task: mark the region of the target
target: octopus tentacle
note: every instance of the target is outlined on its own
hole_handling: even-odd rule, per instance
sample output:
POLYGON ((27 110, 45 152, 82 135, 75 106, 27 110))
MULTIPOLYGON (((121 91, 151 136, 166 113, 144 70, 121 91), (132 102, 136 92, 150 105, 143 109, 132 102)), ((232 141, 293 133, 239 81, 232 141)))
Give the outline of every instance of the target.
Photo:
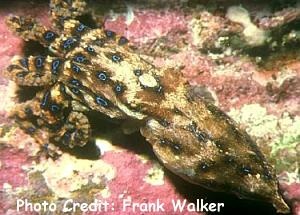
POLYGON ((45 125, 45 121, 48 118, 44 115, 39 107, 41 102, 37 99, 35 99, 19 104, 17 104, 14 109, 10 114, 10 117, 15 119, 15 121, 22 130, 33 138, 34 138, 35 142, 40 145, 42 150, 38 154, 44 154, 48 157, 52 157, 54 159, 59 157, 62 153, 60 149, 50 141, 51 132, 49 132, 49 128, 45 125))
POLYGON ((65 20, 71 19, 82 15, 87 12, 86 11, 86 2, 82 0, 51 0, 50 3, 50 8, 51 14, 54 24, 55 27, 62 30, 65 20))
POLYGON ((45 47, 48 47, 50 43, 52 43, 58 36, 56 32, 51 30, 50 30, 35 20, 35 19, 28 16, 9 16, 6 20, 7 25, 11 28, 13 32, 14 32, 21 37, 26 41, 32 40, 38 42, 45 47))
POLYGON ((61 72, 63 68, 63 60, 59 58, 47 56, 48 57, 40 56, 36 56, 24 57, 17 56, 12 59, 12 63, 6 70, 6 75, 17 84, 21 86, 45 86, 50 85, 56 82, 57 78, 61 72))
POLYGON ((87 117, 82 112, 72 111, 68 116, 64 124, 58 133, 52 134, 51 140, 52 140, 61 144, 67 145, 68 147, 72 148, 75 146, 84 146, 89 141, 91 133, 89 121, 87 117))

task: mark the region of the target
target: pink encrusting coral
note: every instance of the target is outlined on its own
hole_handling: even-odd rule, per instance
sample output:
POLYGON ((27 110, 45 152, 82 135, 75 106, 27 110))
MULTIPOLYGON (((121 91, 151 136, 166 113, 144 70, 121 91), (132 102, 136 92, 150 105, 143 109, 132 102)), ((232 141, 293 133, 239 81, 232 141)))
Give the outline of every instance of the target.
MULTIPOLYGON (((109 7, 100 15, 106 17, 104 26, 126 36, 138 52, 158 67, 170 66, 181 70, 192 85, 204 87, 215 103, 234 118, 256 140, 268 157, 276 166, 278 173, 281 191, 292 209, 293 214, 300 214, 300 180, 299 175, 300 139, 300 65, 296 54, 288 49, 276 50, 266 59, 243 52, 252 48, 243 37, 243 25, 233 22, 226 17, 227 10, 217 7, 212 9, 211 5, 199 4, 197 8, 178 1, 172 2, 172 7, 162 7, 156 1, 148 6, 131 3, 122 13, 111 13, 109 7), (232 42, 231 35, 237 40, 232 42), (223 31, 225 26, 228 31, 223 31), (214 25, 210 30, 210 25, 214 25)), ((108 144, 109 150, 103 148, 104 154, 101 160, 87 161, 71 155, 65 155, 58 160, 47 159, 34 140, 20 130, 7 115, 14 106, 15 100, 10 96, 14 95, 14 86, 4 77, 3 72, 13 55, 22 55, 24 43, 9 31, 4 20, 10 14, 30 14, 41 19, 43 23, 49 23, 47 3, 17 1, 13 4, 5 3, 0 9, 0 93, 2 100, 0 104, 0 184, 1 188, 0 201, 0 214, 16 214, 15 199, 25 197, 36 201, 45 199, 59 203, 59 198, 73 198, 79 201, 89 202, 96 198, 115 203, 115 210, 105 214, 120 214, 116 211, 122 207, 122 200, 129 198, 143 202, 154 202, 159 198, 165 205, 165 212, 147 214, 175 214, 170 199, 187 199, 192 203, 195 196, 189 196, 190 190, 183 192, 174 181, 181 179, 170 179, 170 173, 166 174, 164 169, 147 150, 137 153, 119 146, 108 144), (69 165, 73 172, 66 175, 61 167, 69 165), (83 174, 79 174, 86 166, 92 166, 83 174), (57 175, 51 174, 57 170, 57 175), (56 182, 60 186, 53 186, 56 182), (39 188, 32 184, 39 184, 39 188)), ((284 9, 283 13, 287 23, 274 24, 275 17, 280 17, 280 11, 275 13, 268 18, 260 18, 259 11, 264 14, 265 10, 255 11, 245 2, 244 6, 255 19, 251 21, 263 29, 277 29, 299 17, 293 9, 284 9), (295 17, 286 16, 286 10, 292 10, 295 17)), ((133 214, 131 206, 123 214, 133 214)), ((185 209, 182 214, 192 214, 185 209)), ((104 214, 100 213, 90 212, 90 214, 104 214)))

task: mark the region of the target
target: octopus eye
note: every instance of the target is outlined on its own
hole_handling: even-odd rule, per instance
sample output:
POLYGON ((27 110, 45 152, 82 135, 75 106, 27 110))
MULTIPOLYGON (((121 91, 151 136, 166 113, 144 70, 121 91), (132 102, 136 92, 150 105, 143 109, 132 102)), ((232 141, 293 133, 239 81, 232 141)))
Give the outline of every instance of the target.
POLYGON ((107 72, 101 71, 99 72, 98 72, 96 76, 97 76, 98 79, 102 81, 106 81, 108 78, 108 77, 106 73, 107 72))
POLYGON ((61 61, 58 59, 57 59, 53 61, 52 60, 51 69, 52 74, 58 75, 56 74, 58 74, 58 70, 61 64, 61 61))
POLYGON ((76 31, 78 32, 82 32, 88 27, 81 23, 77 26, 76 31))
POLYGON ((126 45, 124 44, 128 43, 128 39, 122 36, 121 36, 118 42, 119 45, 126 45))
POLYGON ((76 73, 82 72, 81 71, 80 67, 74 64, 72 64, 72 70, 76 73))
POLYGON ((121 84, 117 84, 114 89, 117 94, 121 94, 124 90, 124 86, 121 84))
POLYGON ((142 75, 142 71, 139 69, 137 69, 133 71, 136 76, 141 76, 142 75))
POLYGON ((45 40, 49 42, 53 42, 56 37, 56 34, 54 32, 50 31, 46 31, 43 36, 45 40))
POLYGON ((105 34, 108 38, 114 38, 115 36, 115 32, 108 30, 107 31, 106 29, 105 34))
POLYGON ((95 100, 97 104, 102 105, 100 106, 107 107, 108 105, 108 100, 101 96, 96 96, 95 100))
POLYGON ((117 54, 113 54, 111 57, 112 61, 116 63, 117 63, 122 61, 122 57, 121 56, 117 54))
POLYGON ((35 64, 36 68, 42 68, 44 64, 44 58, 40 56, 35 59, 35 64))

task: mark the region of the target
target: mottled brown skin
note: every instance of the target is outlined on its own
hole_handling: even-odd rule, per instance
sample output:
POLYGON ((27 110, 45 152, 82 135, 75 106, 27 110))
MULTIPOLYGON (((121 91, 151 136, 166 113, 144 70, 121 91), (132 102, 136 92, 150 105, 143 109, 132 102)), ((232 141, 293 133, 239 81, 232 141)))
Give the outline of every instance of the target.
POLYGON ((36 94, 35 98, 24 103, 19 104, 11 114, 22 129, 33 136, 36 140, 42 144, 46 142, 66 145, 70 147, 85 145, 90 138, 91 129, 86 113, 94 111, 104 114, 114 119, 126 121, 136 121, 140 126, 141 134, 152 144, 154 152, 165 166, 190 182, 204 186, 210 189, 232 192, 243 198, 257 199, 271 202, 279 212, 288 212, 289 209, 278 192, 277 181, 274 171, 256 145, 246 133, 240 130, 228 116, 208 102, 193 98, 188 90, 189 86, 179 71, 172 69, 159 70, 138 56, 126 45, 127 39, 117 35, 113 32, 99 28, 93 29, 80 23, 76 18, 85 12, 85 2, 81 0, 68 1, 60 0, 52 0, 50 4, 54 30, 50 30, 28 17, 9 17, 6 22, 13 30, 25 40, 35 40, 48 47, 49 55, 45 56, 15 57, 7 70, 8 77, 20 86, 39 86, 43 89, 36 94))

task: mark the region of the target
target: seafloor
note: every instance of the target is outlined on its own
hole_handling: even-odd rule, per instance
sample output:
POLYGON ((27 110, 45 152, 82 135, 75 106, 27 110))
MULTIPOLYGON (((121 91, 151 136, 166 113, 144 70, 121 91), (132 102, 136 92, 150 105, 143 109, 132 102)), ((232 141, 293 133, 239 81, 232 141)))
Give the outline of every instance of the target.
MULTIPOLYGON (((300 214, 300 178, 299 174, 300 150, 300 11, 300 3, 280 0, 264 1, 214 1, 204 0, 162 1, 156 0, 142 1, 90 1, 90 8, 103 22, 105 27, 125 36, 129 39, 134 49, 158 67, 168 66, 181 68, 184 74, 195 88, 195 94, 210 100, 236 120, 257 142, 268 159, 276 168, 281 191, 287 203, 291 206, 293 214, 300 214)), ((241 200, 234 196, 208 191, 184 181, 161 166, 153 154, 150 147, 139 134, 124 136, 116 125, 100 125, 97 142, 102 152, 101 159, 95 158, 91 149, 66 152, 57 160, 47 159, 32 138, 20 130, 8 116, 9 111, 15 107, 14 86, 2 74, 14 55, 23 55, 33 49, 33 45, 25 45, 22 40, 11 33, 5 23, 5 17, 10 14, 29 14, 39 18, 45 25, 49 24, 48 1, 19 1, 0 1, 0 99, 0 214, 33 214, 16 211, 16 199, 21 198, 36 202, 45 200, 55 202, 60 205, 67 199, 71 198, 79 202, 88 202, 96 198, 115 203, 115 211, 109 211, 104 214, 120 214, 121 201, 128 198, 142 202, 154 202, 158 198, 165 203, 166 212, 150 213, 145 214, 175 214, 171 206, 171 199, 188 199, 189 203, 203 197, 207 202, 225 202, 225 207, 220 214, 275 214, 275 209, 269 204, 247 200, 241 200)), ((122 214, 134 214, 130 209, 122 214)), ((185 210, 182 214, 195 214, 185 210)))

